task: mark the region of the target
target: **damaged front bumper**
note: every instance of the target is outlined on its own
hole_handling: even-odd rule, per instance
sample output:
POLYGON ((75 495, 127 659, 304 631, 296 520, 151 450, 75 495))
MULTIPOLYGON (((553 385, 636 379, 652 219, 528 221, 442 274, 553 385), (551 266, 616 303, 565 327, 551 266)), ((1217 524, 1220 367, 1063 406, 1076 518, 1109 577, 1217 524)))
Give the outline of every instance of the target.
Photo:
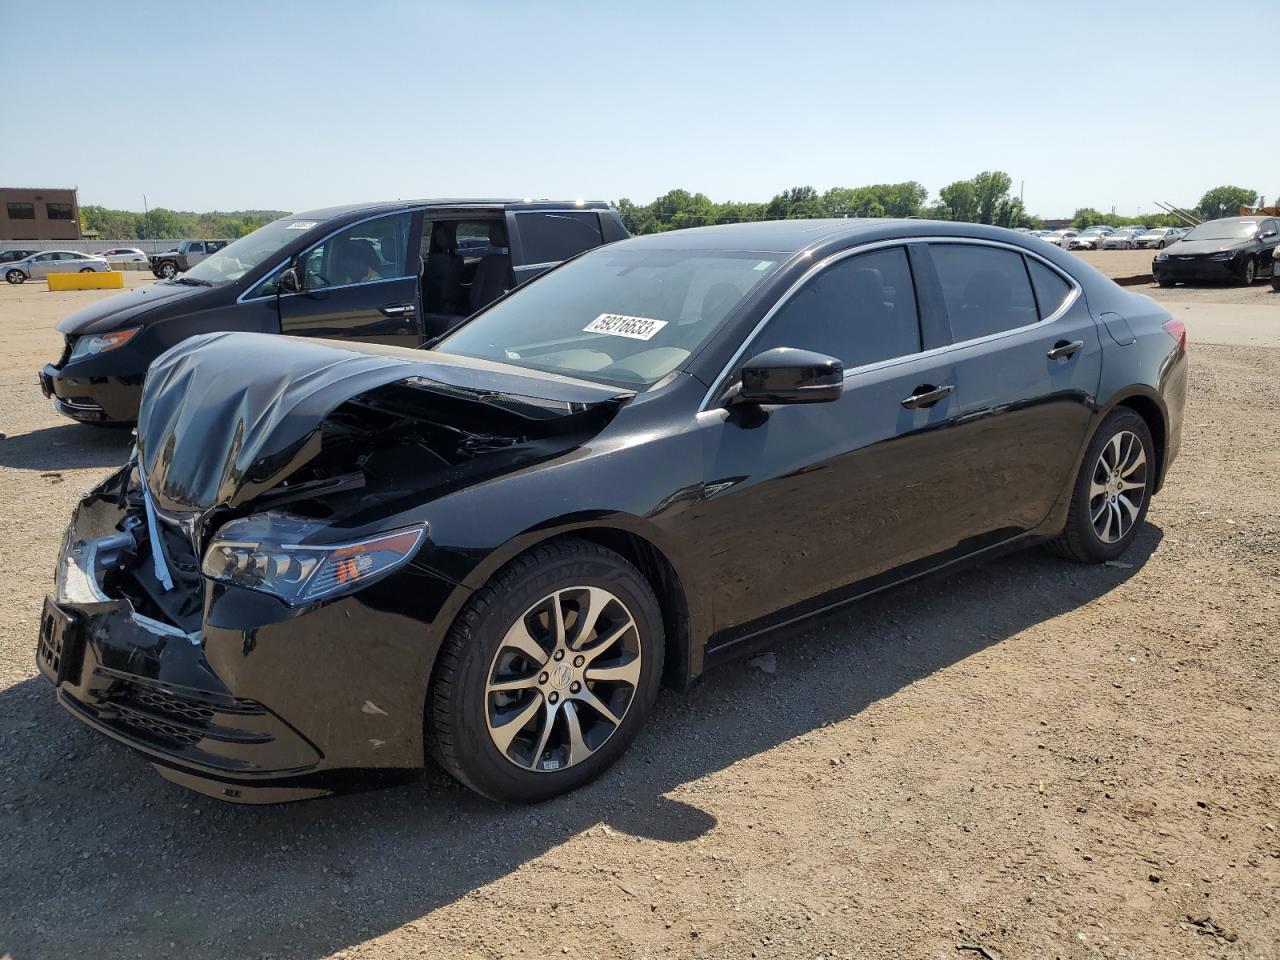
POLYGON ((78 719, 147 756, 165 778, 221 799, 253 803, 304 799, 351 788, 394 781, 422 766, 422 716, 430 665, 436 647, 423 602, 440 604, 457 588, 419 568, 383 581, 369 591, 310 608, 292 609, 256 592, 206 582, 202 622, 193 632, 143 612, 113 581, 111 571, 129 563, 145 568, 152 561, 130 556, 129 485, 135 471, 131 464, 83 498, 67 532, 59 559, 55 593, 45 600, 36 657, 39 670, 56 688, 59 702, 78 719))

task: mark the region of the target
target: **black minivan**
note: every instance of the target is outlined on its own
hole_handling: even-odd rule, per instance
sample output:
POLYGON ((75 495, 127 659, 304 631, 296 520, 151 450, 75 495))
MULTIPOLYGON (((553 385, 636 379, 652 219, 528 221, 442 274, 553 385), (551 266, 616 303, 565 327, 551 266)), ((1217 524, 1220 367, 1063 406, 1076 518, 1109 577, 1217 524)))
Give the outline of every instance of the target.
POLYGON ((475 311, 552 266, 579 253, 629 236, 616 211, 603 201, 430 200, 341 206, 292 215, 264 226, 199 263, 180 277, 143 287, 92 304, 64 318, 56 328, 66 337, 62 357, 39 372, 42 389, 62 413, 80 422, 126 425, 136 420, 143 381, 150 363, 168 348, 192 335, 220 331, 249 331, 416 346, 441 335, 475 311))

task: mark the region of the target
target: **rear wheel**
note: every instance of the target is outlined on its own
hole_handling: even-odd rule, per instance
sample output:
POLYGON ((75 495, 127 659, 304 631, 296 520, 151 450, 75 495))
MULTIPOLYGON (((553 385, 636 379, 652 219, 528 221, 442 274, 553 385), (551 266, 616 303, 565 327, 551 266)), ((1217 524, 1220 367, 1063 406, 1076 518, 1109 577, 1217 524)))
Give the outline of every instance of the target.
POLYGON ((95 272, 93 268, 85 267, 87 268, 82 268, 78 271, 83 274, 86 273, 91 273, 95 272))
POLYGON ((567 792, 595 778, 622 754, 648 715, 658 692, 665 643, 661 613, 650 585, 634 566, 612 551, 586 541, 568 540, 537 548, 511 562, 467 603, 441 649, 429 697, 428 739, 433 755, 447 772, 482 795, 505 802, 536 802, 567 792))
POLYGON ((11 284, 21 284, 27 279, 25 274, 23 271, 16 269, 12 269, 7 272, 5 276, 6 281, 11 284))
POLYGON ((1098 563, 1119 557, 1133 541, 1147 511, 1155 477, 1154 445, 1146 421, 1135 411, 1122 407, 1109 414, 1098 428, 1090 444, 1075 482, 1067 521, 1063 532, 1049 547, 1059 555, 1082 562, 1098 563))

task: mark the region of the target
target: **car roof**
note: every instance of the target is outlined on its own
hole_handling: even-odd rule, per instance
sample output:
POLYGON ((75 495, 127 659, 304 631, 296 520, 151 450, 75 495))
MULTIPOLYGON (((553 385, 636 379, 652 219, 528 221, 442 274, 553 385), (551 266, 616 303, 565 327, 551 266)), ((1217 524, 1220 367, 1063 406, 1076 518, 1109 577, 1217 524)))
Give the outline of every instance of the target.
POLYGON ((359 213, 374 214, 394 211, 436 207, 443 208, 466 207, 497 211, 513 210, 522 211, 578 209, 589 210, 611 209, 607 201, 484 198, 433 198, 420 200, 355 203, 322 208, 291 214, 287 219, 328 220, 359 213))

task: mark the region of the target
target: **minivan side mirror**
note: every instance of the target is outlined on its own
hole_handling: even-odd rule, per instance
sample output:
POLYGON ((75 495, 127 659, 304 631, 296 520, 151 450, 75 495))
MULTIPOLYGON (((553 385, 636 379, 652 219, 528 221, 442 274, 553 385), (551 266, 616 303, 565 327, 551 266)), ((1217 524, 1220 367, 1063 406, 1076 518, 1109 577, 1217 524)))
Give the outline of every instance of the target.
POLYGON ((844 371, 843 362, 833 357, 802 349, 778 347, 763 352, 753 357, 744 364, 741 371, 741 386, 733 401, 737 403, 772 404, 818 403, 837 400, 842 394, 844 371))
POLYGON ((290 266, 282 271, 278 283, 278 289, 283 292, 294 293, 300 292, 301 286, 297 271, 294 266, 290 266))

